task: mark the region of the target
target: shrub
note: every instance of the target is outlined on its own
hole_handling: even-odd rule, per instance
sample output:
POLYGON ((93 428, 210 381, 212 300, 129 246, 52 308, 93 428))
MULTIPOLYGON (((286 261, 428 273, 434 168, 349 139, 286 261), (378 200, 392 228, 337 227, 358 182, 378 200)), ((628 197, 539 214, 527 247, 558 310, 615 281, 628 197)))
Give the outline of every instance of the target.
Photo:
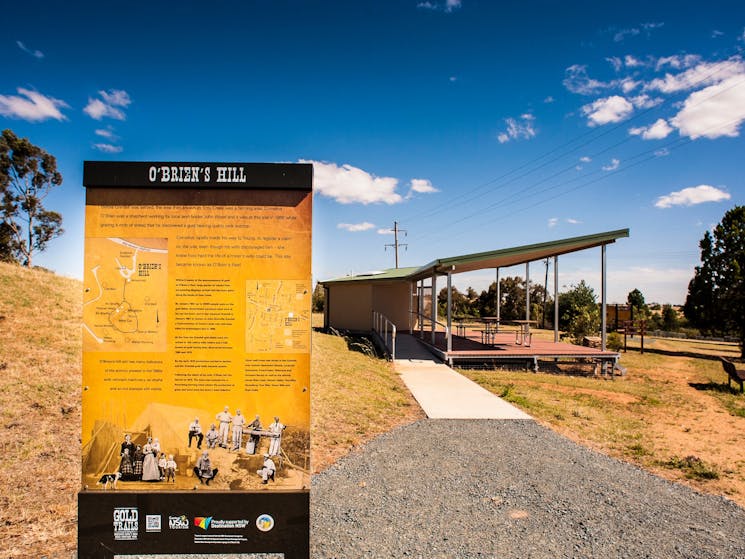
POLYGON ((612 332, 607 335, 606 344, 607 349, 614 351, 618 351, 623 348, 623 339, 618 332, 612 332))

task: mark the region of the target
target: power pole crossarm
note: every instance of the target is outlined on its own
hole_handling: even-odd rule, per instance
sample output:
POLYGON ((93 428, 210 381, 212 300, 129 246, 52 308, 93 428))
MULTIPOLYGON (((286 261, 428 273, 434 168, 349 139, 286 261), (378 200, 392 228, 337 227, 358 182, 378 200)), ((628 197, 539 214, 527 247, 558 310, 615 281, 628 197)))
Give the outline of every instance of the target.
POLYGON ((406 231, 398 228, 398 222, 394 222, 394 228, 391 230, 394 234, 394 244, 386 244, 384 248, 391 247, 394 249, 395 255, 395 268, 398 269, 399 267, 399 255, 398 251, 399 247, 408 247, 408 244, 403 243, 399 243, 398 238, 399 233, 403 233, 406 237, 406 231))

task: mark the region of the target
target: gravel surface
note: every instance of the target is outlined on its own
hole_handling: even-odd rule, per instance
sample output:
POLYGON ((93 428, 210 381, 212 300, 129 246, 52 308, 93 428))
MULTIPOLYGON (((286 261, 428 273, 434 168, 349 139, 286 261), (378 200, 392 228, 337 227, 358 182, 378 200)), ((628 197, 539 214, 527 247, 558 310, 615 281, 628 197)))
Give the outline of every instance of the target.
POLYGON ((423 420, 387 433, 313 478, 311 494, 311 558, 449 558, 561 558, 568 557, 625 558, 745 558, 745 510, 724 498, 703 495, 649 474, 637 468, 586 449, 529 420, 423 420))

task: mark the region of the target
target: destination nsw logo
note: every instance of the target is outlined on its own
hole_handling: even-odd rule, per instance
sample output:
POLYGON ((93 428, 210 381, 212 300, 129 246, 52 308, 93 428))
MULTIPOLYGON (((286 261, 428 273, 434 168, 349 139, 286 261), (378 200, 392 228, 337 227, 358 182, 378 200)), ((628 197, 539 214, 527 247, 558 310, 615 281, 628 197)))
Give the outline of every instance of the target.
POLYGON ((209 529, 242 529, 248 526, 250 522, 244 519, 238 520, 219 520, 212 517, 194 517, 194 526, 206 531, 209 529))

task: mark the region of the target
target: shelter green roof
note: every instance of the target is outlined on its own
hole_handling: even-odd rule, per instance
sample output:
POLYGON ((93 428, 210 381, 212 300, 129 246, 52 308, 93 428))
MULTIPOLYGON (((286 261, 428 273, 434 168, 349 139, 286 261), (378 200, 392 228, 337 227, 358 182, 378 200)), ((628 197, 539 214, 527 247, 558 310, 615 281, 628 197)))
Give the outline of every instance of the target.
POLYGON ((420 267, 408 267, 404 268, 396 268, 379 271, 365 273, 352 276, 345 276, 338 278, 327 280, 320 282, 324 284, 350 282, 381 281, 390 280, 399 280, 408 278, 408 276, 417 271, 420 267))
POLYGON ((606 232, 497 250, 437 259, 424 266, 394 269, 353 276, 349 276, 321 282, 322 284, 356 281, 402 280, 415 281, 429 277, 434 274, 461 273, 482 269, 507 267, 614 243, 616 239, 629 237, 629 228, 606 232))

